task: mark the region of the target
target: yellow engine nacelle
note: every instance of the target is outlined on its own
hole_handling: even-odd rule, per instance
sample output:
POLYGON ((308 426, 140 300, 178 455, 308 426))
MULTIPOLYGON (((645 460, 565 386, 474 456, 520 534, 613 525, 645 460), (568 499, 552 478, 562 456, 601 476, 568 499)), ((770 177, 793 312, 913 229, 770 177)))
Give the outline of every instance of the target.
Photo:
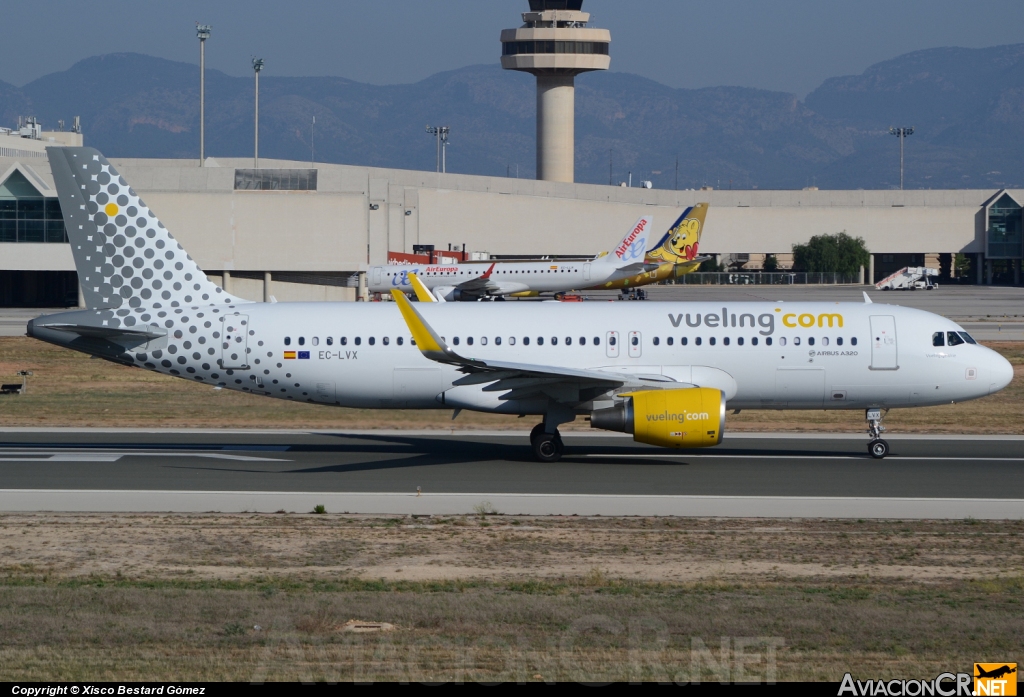
POLYGON ((611 408, 592 412, 591 423, 593 428, 634 434, 634 441, 663 447, 678 448, 696 448, 714 446, 720 444, 724 432, 726 403, 725 394, 719 390, 708 388, 681 389, 648 391, 625 394, 623 402, 611 408))

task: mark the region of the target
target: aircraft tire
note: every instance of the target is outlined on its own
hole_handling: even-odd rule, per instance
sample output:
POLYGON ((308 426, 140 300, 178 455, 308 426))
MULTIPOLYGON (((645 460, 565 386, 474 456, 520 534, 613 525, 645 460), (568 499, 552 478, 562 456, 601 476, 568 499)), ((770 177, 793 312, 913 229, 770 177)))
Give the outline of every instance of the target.
POLYGON ((885 440, 877 439, 868 444, 868 451, 872 458, 877 459, 884 459, 889 455, 890 449, 889 445, 885 440))
POLYGON ((542 423, 537 425, 533 428, 531 432, 530 437, 531 446, 535 446, 537 440, 544 432, 544 424, 542 423))
POLYGON ((561 438, 559 434, 552 434, 542 433, 533 443, 534 454, 538 461, 548 463, 558 462, 562 457, 564 450, 564 446, 561 438))

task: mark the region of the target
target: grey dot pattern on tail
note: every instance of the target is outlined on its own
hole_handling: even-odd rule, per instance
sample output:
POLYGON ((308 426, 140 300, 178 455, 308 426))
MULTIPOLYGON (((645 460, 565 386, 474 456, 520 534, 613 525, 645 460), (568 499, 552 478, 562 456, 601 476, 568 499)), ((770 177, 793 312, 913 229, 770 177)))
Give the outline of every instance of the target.
POLYGON ((102 156, 77 153, 69 160, 85 202, 90 228, 86 230, 87 266, 81 283, 100 296, 104 306, 118 311, 110 319, 110 326, 135 326, 146 309, 179 308, 199 304, 222 305, 245 302, 226 293, 209 279, 135 192, 102 156))

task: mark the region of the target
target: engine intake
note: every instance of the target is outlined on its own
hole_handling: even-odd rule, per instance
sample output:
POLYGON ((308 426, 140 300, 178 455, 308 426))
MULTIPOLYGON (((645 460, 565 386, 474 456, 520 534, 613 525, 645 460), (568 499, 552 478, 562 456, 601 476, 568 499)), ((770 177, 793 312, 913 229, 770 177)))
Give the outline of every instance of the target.
POLYGON ((636 442, 671 448, 695 448, 715 446, 721 443, 725 427, 726 398, 722 391, 709 388, 689 388, 685 389, 646 391, 623 395, 623 401, 614 407, 592 411, 591 426, 599 429, 632 434, 636 442))

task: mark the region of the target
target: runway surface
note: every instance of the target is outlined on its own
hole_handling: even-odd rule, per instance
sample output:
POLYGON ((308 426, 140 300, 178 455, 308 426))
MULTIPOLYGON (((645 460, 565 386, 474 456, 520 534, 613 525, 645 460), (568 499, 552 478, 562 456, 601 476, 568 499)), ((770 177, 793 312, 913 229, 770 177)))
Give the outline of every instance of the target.
POLYGON ((857 517, 1024 517, 1024 438, 893 437, 891 457, 883 461, 871 460, 866 454, 866 437, 841 437, 732 435, 717 449, 675 452, 639 445, 625 436, 567 433, 564 461, 553 465, 533 462, 526 433, 476 433, 170 432, 36 431, 0 430, 0 510, 310 510, 309 501, 332 501, 332 512, 469 512, 486 501, 505 513, 748 515, 849 515, 857 517))

